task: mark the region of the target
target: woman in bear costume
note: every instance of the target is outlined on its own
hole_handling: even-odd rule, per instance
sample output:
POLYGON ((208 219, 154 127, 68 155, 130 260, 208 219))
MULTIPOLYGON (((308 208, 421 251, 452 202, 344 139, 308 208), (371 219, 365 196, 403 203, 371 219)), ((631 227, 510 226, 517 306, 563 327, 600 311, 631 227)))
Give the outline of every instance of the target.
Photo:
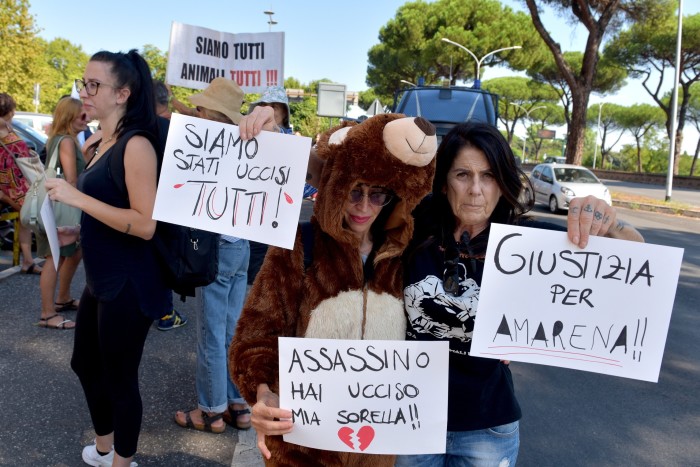
POLYGON ((317 146, 317 156, 323 163, 319 181, 319 192, 311 221, 313 232, 312 262, 305 267, 301 231, 297 232, 294 249, 270 248, 242 312, 229 352, 229 366, 232 377, 244 397, 252 405, 252 420, 258 436, 258 445, 268 466, 393 466, 395 456, 319 450, 284 442, 281 435, 292 431, 291 411, 279 408, 278 387, 278 336, 347 339, 404 340, 406 324, 403 304, 401 255, 411 238, 413 230, 412 210, 429 191, 434 173, 434 156, 437 145, 434 127, 425 119, 393 114, 376 115, 360 124, 346 122, 324 134, 317 146), (377 214, 367 236, 358 235, 356 221, 364 222, 356 209, 373 209, 377 214), (387 199, 377 193, 389 193, 387 199), (378 207, 391 198, 383 208, 378 207))

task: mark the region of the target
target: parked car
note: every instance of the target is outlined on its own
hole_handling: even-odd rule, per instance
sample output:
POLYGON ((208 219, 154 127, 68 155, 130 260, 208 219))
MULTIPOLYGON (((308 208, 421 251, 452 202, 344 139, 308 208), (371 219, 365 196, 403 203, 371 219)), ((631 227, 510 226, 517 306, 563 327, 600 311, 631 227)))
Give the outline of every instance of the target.
POLYGON ((535 166, 530 175, 530 180, 534 190, 534 195, 530 191, 528 186, 525 191, 525 198, 530 200, 534 196, 535 203, 539 202, 548 205, 551 212, 556 213, 562 209, 568 210, 570 201, 576 197, 582 197, 593 195, 604 200, 609 205, 613 205, 609 189, 588 169, 577 165, 553 163, 544 163, 535 166))
POLYGON ((49 128, 53 120, 53 115, 18 111, 14 113, 13 119, 22 123, 32 128, 45 136, 47 136, 49 128))
POLYGON ((39 154, 41 154, 46 144, 48 138, 43 134, 31 127, 14 118, 12 120, 12 126, 15 133, 26 142, 30 149, 34 150, 39 154))
POLYGON ((460 86, 416 86, 395 91, 393 112, 400 113, 410 116, 420 116, 427 119, 436 127, 438 142, 457 124, 468 121, 478 121, 496 125, 498 116, 498 96, 483 90, 460 86))

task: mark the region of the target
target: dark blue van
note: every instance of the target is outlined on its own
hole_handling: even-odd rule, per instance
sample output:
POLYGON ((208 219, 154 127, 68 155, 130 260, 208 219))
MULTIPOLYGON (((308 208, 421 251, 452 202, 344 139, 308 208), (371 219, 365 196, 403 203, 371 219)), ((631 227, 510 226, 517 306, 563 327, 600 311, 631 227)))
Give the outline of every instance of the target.
POLYGON ((480 89, 458 86, 417 86, 399 90, 395 93, 393 112, 402 113, 408 116, 420 116, 430 121, 437 128, 438 142, 456 124, 474 120, 497 125, 498 113, 498 95, 480 89))

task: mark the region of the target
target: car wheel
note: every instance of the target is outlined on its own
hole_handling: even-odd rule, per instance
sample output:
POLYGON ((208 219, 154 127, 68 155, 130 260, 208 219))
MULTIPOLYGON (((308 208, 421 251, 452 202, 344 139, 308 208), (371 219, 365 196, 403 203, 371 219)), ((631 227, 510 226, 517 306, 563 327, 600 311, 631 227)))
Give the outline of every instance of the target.
POLYGON ((549 206, 550 212, 554 213, 558 213, 559 212, 559 208, 557 200, 555 196, 551 196, 549 202, 549 206))

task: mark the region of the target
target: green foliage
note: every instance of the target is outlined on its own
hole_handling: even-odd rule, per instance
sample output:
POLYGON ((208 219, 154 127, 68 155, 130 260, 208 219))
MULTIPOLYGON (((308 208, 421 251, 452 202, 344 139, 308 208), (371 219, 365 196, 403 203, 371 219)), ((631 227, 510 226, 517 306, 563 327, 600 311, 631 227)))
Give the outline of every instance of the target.
POLYGON ((0 53, 0 90, 12 95, 17 104, 17 110, 34 111, 33 96, 34 85, 41 76, 42 49, 38 47, 35 38, 37 31, 35 27, 33 17, 29 12, 29 0, 0 0, 0 42, 2 46, 0 53))
POLYGON ((148 64, 151 70, 151 74, 154 80, 166 81, 166 77, 168 58, 167 52, 163 52, 155 46, 150 44, 145 44, 141 52, 142 55, 148 64))
POLYGON ((497 0, 438 0, 431 3, 420 1, 406 3, 398 9, 396 16, 379 30, 379 43, 371 48, 368 54, 367 84, 375 88, 382 101, 400 87, 402 79, 417 83, 420 77, 425 78, 426 84, 436 84, 451 76, 454 82, 474 79, 476 71, 476 62, 468 53, 453 45, 443 42, 441 38, 448 38, 463 45, 480 58, 497 49, 520 44, 527 53, 517 50, 506 51, 489 56, 482 64, 481 68, 507 62, 513 68, 524 69, 534 61, 543 58, 545 53, 541 40, 537 37, 527 15, 502 6, 497 0))

